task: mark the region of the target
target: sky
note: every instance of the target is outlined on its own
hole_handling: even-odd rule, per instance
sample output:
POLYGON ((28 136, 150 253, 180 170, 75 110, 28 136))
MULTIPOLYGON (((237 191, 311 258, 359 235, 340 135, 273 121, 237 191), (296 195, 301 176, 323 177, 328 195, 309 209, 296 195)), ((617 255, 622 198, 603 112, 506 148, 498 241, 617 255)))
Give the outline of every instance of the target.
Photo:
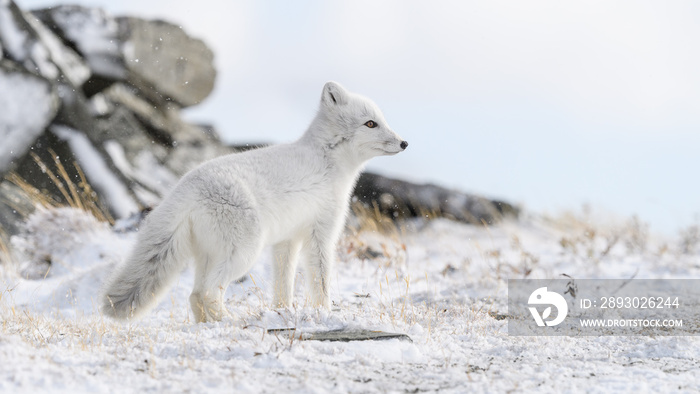
MULTIPOLYGON (((552 213, 580 209, 585 204, 620 217, 634 215, 651 224, 651 231, 674 235, 679 228, 700 221, 700 45, 700 3, 691 1, 598 1, 576 2, 544 1, 311 1, 289 2, 201 0, 195 4, 190 1, 72 0, 79 4, 102 7, 112 14, 159 18, 181 25, 186 32, 205 41, 214 51, 218 73, 216 90, 202 104, 186 111, 188 120, 213 124, 227 142, 291 142, 302 134, 315 114, 323 84, 331 79, 376 101, 392 128, 410 143, 408 150, 396 156, 373 159, 367 169, 414 182, 429 182, 518 203, 532 211, 552 213)), ((24 10, 53 5, 55 1, 15 0, 24 10)))

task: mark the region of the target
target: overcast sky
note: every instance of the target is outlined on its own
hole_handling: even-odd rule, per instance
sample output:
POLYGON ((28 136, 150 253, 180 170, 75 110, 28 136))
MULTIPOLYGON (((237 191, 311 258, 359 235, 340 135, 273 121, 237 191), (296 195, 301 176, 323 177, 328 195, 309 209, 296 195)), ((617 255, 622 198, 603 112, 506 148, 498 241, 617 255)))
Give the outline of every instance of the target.
MULTIPOLYGON (((411 145, 400 155, 372 160, 368 168, 412 181, 431 182, 521 203, 538 212, 580 208, 584 202, 624 216, 635 214, 652 223, 652 230, 673 234, 678 227, 692 223, 700 211, 700 35, 700 1, 588 1, 584 2, 540 1, 304 1, 300 2, 140 0, 81 0, 76 3, 102 7, 112 13, 162 18, 181 25, 190 34, 204 39, 214 50, 219 73, 216 90, 201 106, 187 112, 190 119, 214 124, 226 140, 240 142, 290 142, 302 134, 315 113, 324 81, 335 80, 352 90, 370 97, 382 108, 390 125, 411 145)), ((25 9, 55 4, 44 0, 16 0, 25 9)))

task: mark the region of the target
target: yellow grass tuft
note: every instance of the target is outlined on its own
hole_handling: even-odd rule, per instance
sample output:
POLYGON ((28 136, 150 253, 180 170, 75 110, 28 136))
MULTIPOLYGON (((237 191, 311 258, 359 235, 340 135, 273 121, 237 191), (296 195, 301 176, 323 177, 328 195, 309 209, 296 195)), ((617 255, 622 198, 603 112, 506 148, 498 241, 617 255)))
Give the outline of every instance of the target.
POLYGON ((49 152, 53 158, 54 169, 44 163, 40 157, 33 152, 30 153, 31 157, 40 168, 43 173, 47 175, 60 192, 66 203, 62 203, 53 198, 45 192, 38 189, 14 172, 7 175, 5 179, 14 184, 24 192, 29 200, 33 202, 35 206, 40 206, 46 208, 54 208, 62 206, 68 206, 88 212, 100 221, 114 224, 114 220, 109 211, 99 200, 96 193, 87 180, 81 168, 77 162, 73 160, 73 166, 80 178, 77 184, 73 181, 55 151, 49 148, 49 152))
POLYGON ((9 246, 6 244, 4 240, 9 238, 1 225, 0 228, 0 264, 5 264, 5 266, 11 266, 12 260, 12 256, 10 252, 9 246))

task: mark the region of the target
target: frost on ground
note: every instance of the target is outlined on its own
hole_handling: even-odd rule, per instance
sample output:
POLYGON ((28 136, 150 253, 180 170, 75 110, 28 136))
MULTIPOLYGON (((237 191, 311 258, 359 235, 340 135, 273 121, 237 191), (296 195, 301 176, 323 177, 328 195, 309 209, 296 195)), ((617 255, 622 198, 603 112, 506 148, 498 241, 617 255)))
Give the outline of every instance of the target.
POLYGON ((463 225, 445 220, 418 221, 382 234, 365 225, 359 233, 348 232, 339 245, 332 312, 305 307, 302 274, 297 278, 296 308, 285 310, 272 310, 267 255, 246 278, 230 286, 226 299, 231 316, 216 324, 194 324, 187 302, 194 275, 188 269, 158 308, 137 323, 119 324, 102 317, 97 310, 99 288, 112 267, 124 258, 135 239, 128 222, 112 228, 75 209, 40 210, 28 220, 24 234, 13 239, 14 248, 20 251, 12 270, 0 265, 0 361, 0 392, 67 391, 114 392, 117 387, 127 391, 256 392, 381 392, 538 390, 543 391, 700 391, 700 339, 692 337, 509 337, 504 315, 508 278, 557 278, 563 273, 575 278, 697 278, 700 273, 700 258, 696 246, 649 236, 644 226, 634 220, 620 227, 595 227, 571 216, 553 220, 534 218, 487 228, 463 225), (414 342, 399 341, 333 342, 304 341, 268 332, 268 328, 294 328, 308 332, 341 328, 379 330, 408 334, 414 342))

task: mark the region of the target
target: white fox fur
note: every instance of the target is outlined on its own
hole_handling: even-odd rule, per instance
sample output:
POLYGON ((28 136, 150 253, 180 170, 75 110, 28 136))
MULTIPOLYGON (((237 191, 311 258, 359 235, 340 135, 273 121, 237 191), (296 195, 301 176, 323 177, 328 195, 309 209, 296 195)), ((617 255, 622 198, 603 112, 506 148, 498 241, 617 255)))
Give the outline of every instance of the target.
POLYGON ((330 308, 329 285, 335 247, 348 211, 349 198, 364 163, 374 156, 399 154, 408 145, 390 128, 379 109, 371 100, 347 91, 337 83, 327 82, 323 89, 319 111, 304 135, 296 142, 223 156, 207 162, 186 174, 163 201, 150 213, 142 225, 135 248, 126 262, 115 270, 105 288, 103 300, 103 313, 121 319, 136 318, 155 306, 192 257, 195 262, 195 284, 189 300, 197 322, 220 320, 225 313, 223 295, 230 282, 248 272, 265 246, 273 245, 274 305, 282 307, 292 305, 295 273, 300 256, 306 261, 308 284, 312 303, 316 306, 330 308))

